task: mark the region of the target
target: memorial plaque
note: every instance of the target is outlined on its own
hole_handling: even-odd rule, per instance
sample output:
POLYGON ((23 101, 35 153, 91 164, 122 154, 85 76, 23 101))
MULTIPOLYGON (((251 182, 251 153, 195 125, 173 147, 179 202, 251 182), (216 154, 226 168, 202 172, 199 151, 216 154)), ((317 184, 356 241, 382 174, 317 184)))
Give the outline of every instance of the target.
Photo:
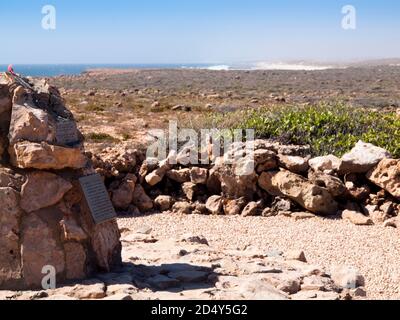
POLYGON ((105 186, 99 174, 93 174, 95 175, 86 176, 79 179, 80 184, 95 223, 98 224, 115 219, 117 216, 114 208, 112 204, 105 186))
POLYGON ((57 121, 56 130, 56 137, 57 143, 61 144, 62 145, 71 145, 76 144, 79 140, 78 134, 77 127, 75 122, 70 120, 62 120, 58 122, 57 121))

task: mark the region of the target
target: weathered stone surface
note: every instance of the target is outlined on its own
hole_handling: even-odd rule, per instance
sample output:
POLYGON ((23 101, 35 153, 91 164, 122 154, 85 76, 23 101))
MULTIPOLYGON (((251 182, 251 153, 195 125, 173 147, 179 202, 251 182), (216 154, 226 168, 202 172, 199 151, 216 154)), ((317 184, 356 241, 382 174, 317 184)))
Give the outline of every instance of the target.
POLYGON ((240 293, 244 299, 249 300, 287 300, 288 296, 281 291, 277 289, 271 285, 261 282, 250 281, 240 286, 240 293))
POLYGON ((362 213, 350 210, 344 210, 342 214, 342 218, 349 221, 354 224, 357 225, 361 226, 366 225, 371 225, 374 223, 373 222, 370 218, 363 215, 362 213))
POLYGON ((218 215, 222 214, 223 204, 223 200, 221 196, 211 196, 207 201, 206 203, 206 207, 209 212, 214 215, 218 215))
POLYGON ((109 221, 95 226, 94 232, 91 240, 92 246, 96 255, 98 266, 102 269, 106 271, 110 271, 114 267, 119 266, 121 263, 120 251, 121 252, 120 232, 116 221, 109 221))
POLYGON ((384 189, 398 199, 400 199, 400 160, 384 159, 379 163, 377 167, 368 172, 367 176, 369 180, 378 186, 384 189))
POLYGON ((20 191, 25 181, 25 177, 17 173, 10 169, 0 167, 0 187, 9 187, 14 189, 18 191, 20 191))
POLYGON ((258 180, 258 184, 260 188, 264 190, 273 196, 283 196, 282 192, 280 190, 276 184, 274 182, 274 178, 278 173, 278 171, 269 171, 267 172, 263 172, 260 176, 258 180))
POLYGON ((275 159, 271 159, 263 163, 258 165, 256 169, 256 171, 259 175, 260 174, 265 171, 274 170, 278 168, 278 161, 275 159))
POLYGON ((65 287, 54 290, 58 294, 64 295, 81 300, 86 299, 103 299, 106 295, 106 289, 105 284, 97 280, 89 280, 82 282, 82 284, 75 285, 74 287, 65 287))
POLYGON ((170 164, 172 163, 176 163, 176 154, 172 152, 171 152, 167 159, 166 159, 159 163, 159 165, 157 169, 148 174, 145 178, 146 182, 151 186, 154 186, 161 182, 168 171, 172 169, 173 165, 170 164))
POLYGON ((328 301, 335 301, 340 299, 340 295, 336 292, 326 292, 314 290, 307 290, 305 291, 301 291, 291 296, 292 301, 293 300, 298 300, 303 301, 307 300, 328 301))
POLYGON ((196 167, 192 167, 190 171, 190 178, 192 183, 197 184, 205 184, 207 183, 208 175, 208 170, 203 168, 196 167))
POLYGON ((28 90, 22 86, 19 86, 13 90, 12 99, 12 103, 14 104, 18 104, 23 105, 26 103, 32 103, 33 101, 33 99, 31 95, 30 97, 28 90))
POLYGON ((386 202, 379 207, 379 208, 384 214, 389 216, 395 213, 395 205, 394 203, 390 201, 386 201, 386 202))
POLYGON ((301 290, 308 291, 308 290, 315 291, 313 290, 322 291, 335 291, 336 287, 333 280, 327 277, 323 277, 318 275, 309 275, 303 279, 303 282, 301 286, 301 290))
POLYGON ((146 158, 143 162, 139 170, 139 182, 142 183, 145 181, 145 177, 151 172, 155 170, 159 167, 159 162, 157 158, 146 158))
POLYGON ((54 267, 59 278, 62 279, 62 275, 65 269, 65 264, 64 251, 50 226, 40 219, 35 213, 31 213, 24 219, 22 229, 22 242, 21 247, 22 259, 23 277, 28 287, 40 287, 43 276, 42 271, 43 267, 49 265, 54 267))
POLYGON ((314 171, 329 172, 338 171, 341 165, 341 160, 337 157, 333 155, 329 155, 327 156, 317 157, 309 160, 309 165, 314 171))
POLYGON ((113 204, 116 208, 127 209, 132 202, 137 179, 135 175, 131 174, 128 174, 117 188, 112 191, 112 202, 113 204))
POLYGON ((34 172, 29 174, 26 183, 22 186, 21 195, 21 208, 28 213, 31 212, 54 205, 59 202, 68 191, 72 188, 72 184, 66 180, 54 174, 46 172, 34 172))
POLYGON ((290 260, 295 260, 300 261, 306 263, 307 263, 307 260, 304 252, 300 250, 290 250, 292 251, 287 251, 284 256, 285 256, 285 259, 290 260))
POLYGON ((209 213, 207 209, 205 204, 198 201, 197 201, 193 204, 194 208, 193 214, 202 215, 208 215, 209 213))
POLYGON ((277 215, 277 213, 273 211, 270 207, 267 207, 262 211, 261 216, 264 217, 272 217, 277 215))
POLYGON ((289 200, 284 198, 276 197, 273 202, 272 205, 271 209, 276 213, 285 212, 291 212, 294 206, 293 202, 289 200))
POLYGON ((196 194, 198 190, 198 186, 195 184, 191 182, 186 182, 182 184, 182 190, 186 197, 189 201, 193 201, 195 198, 196 194))
POLYGON ((153 202, 151 199, 146 193, 142 186, 138 184, 137 184, 134 191, 133 196, 133 204, 138 207, 139 211, 145 212, 152 209, 154 205, 153 206, 153 202))
POLYGON ((170 179, 176 182, 181 183, 189 182, 191 178, 190 177, 190 169, 186 168, 185 169, 177 170, 175 170, 173 169, 167 172, 166 176, 170 179))
POLYGON ((0 265, 0 288, 4 282, 12 280, 17 280, 22 277, 21 270, 20 256, 19 239, 20 230, 19 221, 21 217, 21 211, 19 208, 19 196, 17 192, 10 188, 0 188, 0 265))
POLYGON ((278 157, 279 161, 279 164, 284 168, 294 173, 303 173, 307 171, 309 167, 308 160, 309 159, 297 156, 291 156, 279 155, 278 157))
POLYGON ((348 153, 343 156, 341 160, 342 162, 340 166, 339 170, 342 174, 353 173, 366 173, 376 165, 383 159, 391 157, 390 153, 386 150, 382 148, 377 147, 371 144, 359 141, 353 149, 348 153))
POLYGON ((217 195, 222 193, 222 189, 221 182, 218 175, 217 171, 216 171, 212 169, 212 170, 209 171, 209 175, 206 186, 207 189, 210 194, 214 194, 217 195))
POLYGON ((368 198, 371 192, 370 186, 366 185, 358 185, 354 182, 348 180, 345 184, 347 194, 354 198, 355 200, 359 201, 363 201, 368 198))
POLYGON ((277 157, 275 152, 267 149, 257 149, 255 150, 254 151, 254 160, 256 165, 260 165, 265 163, 268 162, 270 163, 271 161, 276 160, 277 157))
POLYGON ((259 182, 258 182, 261 188, 273 195, 283 195, 291 199, 296 202, 304 208, 314 213, 325 215, 336 214, 338 207, 338 205, 327 189, 316 186, 301 176, 297 175, 283 169, 282 171, 274 173, 263 173, 260 177, 259 182))
POLYGON ((362 287, 365 285, 365 281, 364 277, 360 274, 358 270, 353 267, 347 266, 340 266, 342 267, 337 267, 332 270, 331 275, 332 278, 335 283, 340 286, 344 288, 350 289, 354 289, 358 287, 362 287))
POLYGON ((50 143, 54 142, 55 136, 55 123, 52 123, 51 119, 46 111, 31 106, 14 104, 12 109, 12 113, 9 134, 9 140, 11 145, 19 141, 23 141, 40 142, 45 141, 50 143))
POLYGON ((346 192, 346 188, 344 184, 339 178, 326 174, 319 172, 310 172, 309 176, 308 177, 311 182, 316 185, 321 187, 326 188, 333 197, 337 197, 342 195, 346 192))
POLYGON ((383 225, 385 227, 387 227, 400 228, 400 221, 399 217, 393 217, 395 218, 391 218, 385 221, 383 225))
POLYGON ((164 175, 161 170, 157 169, 149 174, 145 177, 146 182, 151 186, 154 186, 160 182, 161 182, 164 176, 164 175))
POLYGON ((93 165, 100 174, 106 177, 113 177, 123 173, 129 173, 133 172, 138 162, 142 157, 140 152, 134 149, 131 149, 130 146, 123 146, 119 145, 114 148, 105 148, 102 152, 95 154, 90 154, 91 162, 92 160, 93 165))
POLYGON ((87 276, 86 267, 86 253, 84 248, 81 244, 74 242, 64 243, 65 256, 66 266, 66 279, 71 280, 83 279, 87 276))
POLYGON ((187 214, 187 215, 192 213, 193 209, 192 205, 191 204, 187 202, 180 201, 178 202, 177 202, 173 205, 172 210, 173 212, 181 214, 187 214))
POLYGON ((379 208, 378 205, 365 205, 367 206, 362 206, 362 209, 365 214, 369 216, 373 214, 376 210, 377 212, 379 208))
POLYGON ((209 245, 208 241, 204 236, 191 234, 184 234, 180 239, 181 242, 189 243, 192 244, 209 245))
POLYGON ((73 169, 81 169, 86 165, 87 161, 86 157, 82 153, 80 149, 74 148, 68 148, 50 145, 44 142, 40 143, 34 143, 25 141, 23 142, 19 142, 9 147, 10 160, 13 165, 19 168, 25 169, 34 168, 32 169, 46 170, 50 169, 59 170, 68 168, 73 169))
POLYGON ((170 210, 173 205, 174 201, 174 200, 171 196, 167 196, 161 195, 162 196, 158 196, 154 201, 156 207, 162 211, 166 211, 170 210))
POLYGON ((81 242, 87 240, 88 236, 85 231, 84 231, 72 217, 65 217, 64 219, 60 221, 60 225, 62 230, 62 239, 65 241, 72 241, 81 242))
POLYGON ((261 213, 261 203, 259 202, 251 202, 243 209, 242 214, 243 217, 254 216, 260 215, 261 213))
POLYGON ((233 200, 228 199, 224 201, 223 208, 225 214, 228 215, 240 215, 246 205, 246 202, 244 198, 239 198, 241 199, 233 200))
POLYGON ((256 189, 257 176, 254 171, 255 167, 254 160, 247 158, 243 158, 237 161, 232 165, 225 163, 223 158, 218 158, 214 167, 211 171, 210 175, 214 173, 216 174, 221 184, 222 191, 225 196, 230 199, 240 198, 243 197, 249 200, 252 200, 256 189))
POLYGON ((370 213, 369 216, 373 223, 376 224, 384 223, 391 218, 388 215, 381 211, 374 211, 370 213))

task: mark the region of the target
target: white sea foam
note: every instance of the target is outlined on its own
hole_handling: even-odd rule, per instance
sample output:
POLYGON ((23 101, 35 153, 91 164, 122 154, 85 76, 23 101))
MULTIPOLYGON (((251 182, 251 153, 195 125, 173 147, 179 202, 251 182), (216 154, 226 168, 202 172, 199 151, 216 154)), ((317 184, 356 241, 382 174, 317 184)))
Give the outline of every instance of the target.
POLYGON ((205 69, 211 70, 218 71, 226 71, 231 70, 231 66, 225 65, 213 65, 215 66, 210 66, 205 69))
POLYGON ((317 64, 302 62, 293 62, 295 63, 287 62, 256 62, 252 63, 245 63, 229 64, 211 65, 191 67, 184 67, 182 68, 198 69, 202 69, 218 71, 239 70, 285 70, 302 71, 300 70, 309 71, 325 70, 329 69, 336 68, 340 67, 326 64, 317 64))
POLYGON ((286 63, 280 62, 276 63, 264 62, 258 62, 250 69, 255 70, 296 70, 300 71, 302 70, 306 71, 325 70, 334 68, 334 66, 326 65, 317 65, 302 63, 286 63))

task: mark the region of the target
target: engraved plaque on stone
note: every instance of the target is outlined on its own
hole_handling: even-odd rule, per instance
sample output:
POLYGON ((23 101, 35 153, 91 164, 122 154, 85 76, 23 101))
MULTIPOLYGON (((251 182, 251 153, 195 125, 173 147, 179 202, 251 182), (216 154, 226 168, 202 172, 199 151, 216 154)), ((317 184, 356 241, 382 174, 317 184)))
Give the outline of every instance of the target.
POLYGON ((78 142, 79 140, 76 123, 74 121, 68 120, 62 120, 58 122, 57 121, 56 130, 56 137, 57 143, 61 144, 62 145, 72 145, 78 142))
POLYGON ((105 186, 99 174, 93 174, 95 175, 86 176, 79 179, 80 184, 95 223, 98 224, 115 219, 117 216, 114 208, 112 204, 105 186))

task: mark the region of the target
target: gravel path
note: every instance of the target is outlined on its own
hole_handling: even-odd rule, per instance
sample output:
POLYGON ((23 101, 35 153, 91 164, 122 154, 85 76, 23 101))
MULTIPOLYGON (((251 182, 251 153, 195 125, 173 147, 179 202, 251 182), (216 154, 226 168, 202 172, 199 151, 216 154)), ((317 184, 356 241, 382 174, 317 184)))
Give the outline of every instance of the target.
POLYGON ((267 250, 277 250, 286 251, 292 249, 299 249, 304 250, 309 263, 328 268, 339 265, 348 265, 357 267, 366 280, 366 290, 370 299, 400 299, 400 232, 396 229, 377 226, 358 227, 342 220, 332 220, 320 218, 298 221, 284 217, 263 218, 259 217, 248 217, 206 216, 192 215, 186 216, 164 213, 132 218, 119 219, 120 228, 138 229, 145 225, 153 228, 152 235, 159 238, 167 238, 179 236, 188 233, 205 236, 212 246, 220 249, 233 248, 241 248, 250 245, 267 250))

